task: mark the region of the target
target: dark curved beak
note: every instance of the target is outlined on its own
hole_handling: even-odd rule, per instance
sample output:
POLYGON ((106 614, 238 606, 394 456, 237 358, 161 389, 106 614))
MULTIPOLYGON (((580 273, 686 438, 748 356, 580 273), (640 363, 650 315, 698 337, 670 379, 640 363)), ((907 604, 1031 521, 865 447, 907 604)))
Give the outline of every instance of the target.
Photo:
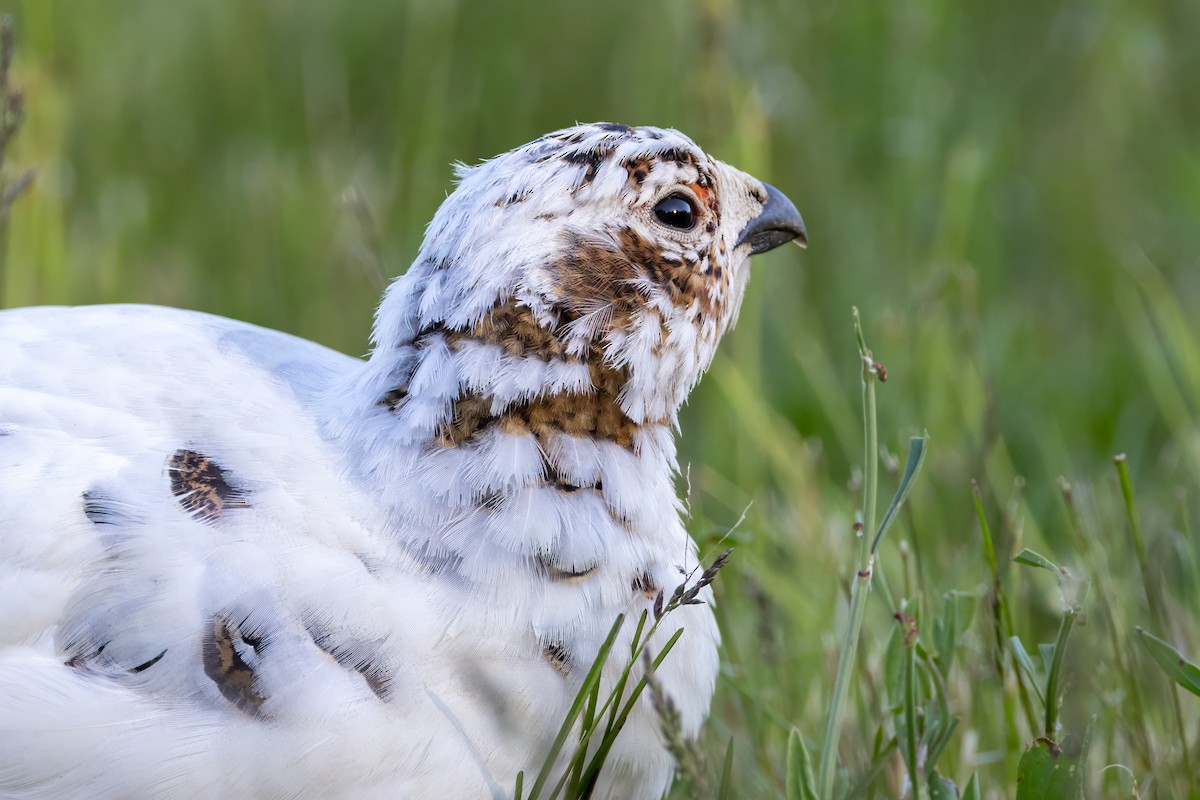
POLYGON ((748 223, 740 234, 735 246, 749 243, 752 255, 765 252, 792 241, 805 248, 807 244, 807 234, 804 222, 794 204, 779 190, 768 184, 764 184, 767 194, 767 200, 760 214, 748 223))

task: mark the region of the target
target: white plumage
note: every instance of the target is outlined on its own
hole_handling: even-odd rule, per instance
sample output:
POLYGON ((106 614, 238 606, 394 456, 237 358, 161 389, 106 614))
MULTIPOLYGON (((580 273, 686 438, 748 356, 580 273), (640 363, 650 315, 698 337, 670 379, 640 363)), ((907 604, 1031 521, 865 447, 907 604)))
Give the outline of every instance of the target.
MULTIPOLYGON (((291 336, 214 316, 154 307, 31 308, 0 313, 0 795, 9 798, 497 798, 511 796, 517 771, 534 773, 614 618, 635 617, 697 565, 674 492, 676 414, 738 310, 751 254, 805 236, 799 215, 778 191, 707 156, 677 131, 598 124, 559 131, 469 170, 434 218, 414 266, 390 287, 379 309, 370 359, 353 359, 291 336)), ((717 629, 706 603, 670 613, 656 641, 687 628, 658 675, 692 736, 707 713, 717 668, 717 629)), ((673 769, 648 698, 643 698, 609 758, 597 797, 656 798, 669 786, 673 769)), ((610 682, 621 666, 615 657, 605 671, 610 682)))

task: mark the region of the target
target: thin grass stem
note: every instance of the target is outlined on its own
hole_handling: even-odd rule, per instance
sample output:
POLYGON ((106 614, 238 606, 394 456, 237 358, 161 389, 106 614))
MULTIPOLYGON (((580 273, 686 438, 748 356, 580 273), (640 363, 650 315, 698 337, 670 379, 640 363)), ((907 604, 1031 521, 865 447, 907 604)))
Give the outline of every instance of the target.
MULTIPOLYGON (((1168 625, 1157 583, 1151 573, 1147 551, 1136 508, 1134 492, 1125 454, 1118 454, 1114 459, 1127 516, 1130 535, 1134 546, 1152 619, 1157 628, 1164 636, 1169 635, 1168 625)), ((1167 688, 1172 702, 1184 774, 1192 775, 1190 753, 1187 742, 1187 731, 1177 687, 1173 684, 1167 688)))
POLYGON ((858 309, 853 308, 854 327, 861 361, 863 419, 865 438, 863 469, 864 488, 863 515, 857 531, 859 542, 856 574, 851 586, 850 620, 842 643, 826 726, 818 774, 819 797, 826 800, 832 797, 838 747, 849 686, 864 617, 874 559, 869 544, 869 538, 874 529, 875 504, 878 481, 878 453, 875 392, 875 375, 872 356, 864 341, 858 309))
POLYGON ((1045 703, 1045 717, 1044 734, 1047 738, 1054 739, 1057 725, 1059 704, 1057 695, 1062 669, 1062 665, 1069 638, 1078 612, 1076 608, 1072 607, 1065 610, 1060 624, 1055 646, 1054 654, 1046 680, 1045 703))

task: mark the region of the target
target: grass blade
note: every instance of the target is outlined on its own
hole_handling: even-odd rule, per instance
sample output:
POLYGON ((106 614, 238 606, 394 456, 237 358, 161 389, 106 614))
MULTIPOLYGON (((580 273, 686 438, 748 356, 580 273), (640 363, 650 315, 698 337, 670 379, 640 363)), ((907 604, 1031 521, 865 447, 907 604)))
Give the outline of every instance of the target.
POLYGON ((1019 668, 1023 672, 1029 683, 1033 687, 1039 701, 1044 704, 1045 700, 1044 688, 1038 671, 1019 638, 1014 636, 1009 639, 1009 647, 1019 668))
MULTIPOLYGON (((600 771, 617 737, 633 708, 648 684, 647 678, 643 676, 634 687, 624 705, 606 729, 605 734, 582 777, 582 784, 584 788, 584 796, 589 796, 598 779, 600 771)), ((650 670, 657 669, 685 631, 679 627, 667 641, 653 661, 650 670)), ((623 677, 627 678, 629 670, 634 662, 632 660, 623 677)))
POLYGON ((1058 576, 1060 573, 1059 567, 1047 558, 1028 548, 1024 548, 1018 554, 1013 557, 1013 561, 1025 565, 1042 568, 1047 570, 1058 576))
POLYGON ((854 329, 860 354, 864 437, 863 480, 863 514, 858 533, 857 571, 851 586, 850 620, 841 645, 833 692, 828 713, 818 773, 818 796, 824 800, 831 798, 843 717, 863 621, 874 559, 865 535, 873 529, 878 481, 878 449, 875 392, 875 384, 878 372, 872 353, 865 344, 858 309, 853 308, 854 329))
POLYGON ((1178 650, 1165 641, 1154 636, 1138 626, 1136 630, 1139 640, 1154 660, 1169 678, 1186 690, 1200 697, 1200 667, 1188 659, 1178 650))
POLYGON ((916 650, 915 645, 906 646, 903 673, 903 722, 904 726, 903 753, 916 800, 920 800, 924 793, 919 774, 918 757, 919 742, 917 729, 916 686, 916 650))
POLYGON ((733 793, 731 776, 734 752, 733 739, 732 737, 728 740, 718 792, 718 800, 733 800, 733 793))
POLYGON ((895 517, 911 491, 914 481, 924 462, 926 454, 926 447, 929 438, 927 432, 920 437, 913 437, 910 441, 910 446, 905 469, 898 488, 873 539, 871 546, 871 553, 875 552, 882 538, 892 523, 895 517))
POLYGON ((548 779, 560 752, 576 720, 582 712, 586 701, 594 685, 598 685, 602 670, 624 620, 624 615, 619 615, 614 622, 605 640, 599 649, 596 657, 573 703, 564 720, 530 792, 528 800, 537 800, 548 779))
POLYGON ((1077 616, 1077 610, 1073 607, 1064 612, 1060 625, 1058 636, 1054 648, 1053 658, 1047 674, 1045 694, 1045 735, 1052 738, 1056 732, 1059 702, 1058 697, 1058 688, 1067 644, 1077 616))
POLYGON ((896 494, 869 546, 864 535, 874 529, 879 465, 875 393, 875 383, 886 375, 881 364, 874 360, 872 352, 866 347, 858 311, 856 307, 853 311, 854 326, 861 362, 864 434, 865 446, 863 467, 864 489, 862 527, 860 532, 858 568, 851 586, 850 620, 842 642, 826 726, 818 774, 818 797, 831 798, 842 724, 874 567, 875 549, 907 497, 924 461, 928 436, 914 438, 911 443, 905 470, 896 494))
MULTIPOLYGON (((1149 607, 1156 630, 1167 630, 1166 616, 1163 607, 1164 603, 1160 595, 1160 585, 1151 571, 1146 548, 1135 503, 1134 492, 1125 454, 1114 456, 1114 461, 1127 514, 1130 534, 1138 560, 1149 607)), ((1193 774, 1190 759, 1185 722, 1178 694, 1172 687, 1170 694, 1176 725, 1176 731, 1183 761, 1184 774, 1193 774)))
POLYGON ((979 787, 978 773, 973 773, 962 791, 962 800, 981 800, 981 791, 979 787))
POLYGON ((789 734, 787 758, 786 800, 817 800, 815 785, 811 764, 810 756, 802 736, 797 728, 793 727, 789 734))

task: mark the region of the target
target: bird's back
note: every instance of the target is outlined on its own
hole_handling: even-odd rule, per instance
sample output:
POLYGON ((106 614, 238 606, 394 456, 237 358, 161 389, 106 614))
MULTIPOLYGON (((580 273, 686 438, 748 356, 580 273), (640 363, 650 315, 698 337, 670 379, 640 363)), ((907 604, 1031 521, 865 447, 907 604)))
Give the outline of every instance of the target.
POLYGON ((452 788, 454 775, 470 776, 461 787, 481 785, 480 775, 460 768, 461 747, 430 747, 458 735, 426 694, 394 692, 398 674, 409 689, 437 676, 436 630, 421 576, 396 567, 405 560, 382 534, 377 511, 356 486, 342 456, 324 436, 318 389, 349 377, 363 363, 283 334, 202 314, 127 306, 29 309, 0 314, 0 598, 0 793, 7 797, 371 796, 397 797, 432 774, 452 788), (421 663, 398 663, 417 653, 421 663))

